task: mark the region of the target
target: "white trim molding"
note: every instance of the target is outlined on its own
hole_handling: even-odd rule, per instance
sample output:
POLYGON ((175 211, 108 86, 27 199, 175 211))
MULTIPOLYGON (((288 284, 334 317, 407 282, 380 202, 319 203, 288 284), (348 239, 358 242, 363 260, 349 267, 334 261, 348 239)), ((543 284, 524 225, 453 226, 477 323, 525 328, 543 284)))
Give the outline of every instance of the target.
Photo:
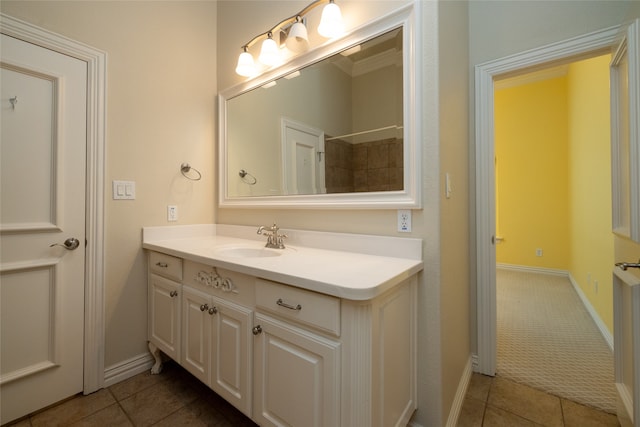
POLYGON ((487 375, 495 376, 496 364, 496 302, 495 279, 496 255, 494 239, 496 235, 494 145, 494 79, 510 77, 594 56, 604 52, 610 53, 620 39, 620 26, 616 26, 516 54, 475 66, 475 111, 476 197, 477 309, 478 358, 477 371, 487 375))
POLYGON ((106 53, 84 44, 4 14, 0 14, 0 28, 2 33, 19 39, 84 61, 87 65, 87 129, 86 220, 85 301, 84 365, 84 393, 88 394, 104 387, 104 201, 104 176, 106 108, 106 53))
POLYGON ((109 387, 114 384, 118 383, 143 372, 149 371, 153 365, 155 360, 148 351, 137 356, 124 361, 116 365, 105 368, 104 375, 104 387, 109 387))
POLYGON ((470 355, 458 385, 446 424, 447 427, 454 427, 458 425, 458 421, 461 413, 465 398, 471 379, 473 373, 472 366, 473 355, 470 355))
POLYGON ((599 330, 602 336, 605 340, 611 351, 613 352, 614 348, 614 339, 612 334, 591 303, 571 274, 568 274, 568 277, 574 289, 578 295, 582 302, 585 308, 588 312, 599 330))

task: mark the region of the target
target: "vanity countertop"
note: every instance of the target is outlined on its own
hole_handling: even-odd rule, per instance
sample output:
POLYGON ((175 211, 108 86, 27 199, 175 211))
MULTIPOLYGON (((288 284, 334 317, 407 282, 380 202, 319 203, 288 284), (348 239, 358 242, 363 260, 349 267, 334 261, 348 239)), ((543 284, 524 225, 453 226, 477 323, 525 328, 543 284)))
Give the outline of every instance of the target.
POLYGON ((238 272, 350 300, 368 300, 376 297, 423 269, 421 239, 280 229, 287 236, 285 249, 264 249, 266 239, 256 234, 257 227, 206 224, 186 226, 143 227, 143 248, 159 252, 192 261, 238 272))

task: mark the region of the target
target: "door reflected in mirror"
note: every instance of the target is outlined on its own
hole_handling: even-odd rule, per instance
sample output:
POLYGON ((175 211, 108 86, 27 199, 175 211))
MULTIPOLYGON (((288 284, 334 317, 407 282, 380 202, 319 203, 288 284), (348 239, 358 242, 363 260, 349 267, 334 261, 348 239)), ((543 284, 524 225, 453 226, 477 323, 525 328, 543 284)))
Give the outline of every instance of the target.
POLYGON ((231 197, 301 195, 399 191, 404 190, 404 171, 403 116, 403 28, 399 27, 259 87, 226 100, 226 167, 227 195, 231 197), (248 173, 250 178, 242 175, 241 171, 248 173))

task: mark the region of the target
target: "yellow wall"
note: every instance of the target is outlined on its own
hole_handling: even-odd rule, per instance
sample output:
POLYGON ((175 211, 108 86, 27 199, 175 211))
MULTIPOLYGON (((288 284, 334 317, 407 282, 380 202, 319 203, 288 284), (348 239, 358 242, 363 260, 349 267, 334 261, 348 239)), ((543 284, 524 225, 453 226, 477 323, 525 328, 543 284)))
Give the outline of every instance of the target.
POLYGON ((570 64, 568 78, 569 120, 570 174, 570 218, 572 254, 569 271, 610 331, 613 331, 612 277, 611 272, 614 261, 614 244, 611 221, 611 199, 609 69, 610 55, 570 64))
POLYGON ((605 324, 612 332, 612 291, 611 268, 613 264, 613 236, 611 232, 611 195, 609 97, 609 55, 574 63, 569 66, 565 76, 499 90, 495 94, 496 189, 498 234, 506 239, 497 248, 497 262, 501 263, 569 271, 605 324), (536 247, 544 249, 542 258, 535 255, 536 247))
POLYGON ((497 246, 497 263, 566 270, 569 265, 568 197, 567 104, 567 80, 564 76, 523 85, 497 90, 495 96, 495 126, 497 234, 505 240, 497 246), (542 256, 536 256, 536 249, 542 249, 542 256))

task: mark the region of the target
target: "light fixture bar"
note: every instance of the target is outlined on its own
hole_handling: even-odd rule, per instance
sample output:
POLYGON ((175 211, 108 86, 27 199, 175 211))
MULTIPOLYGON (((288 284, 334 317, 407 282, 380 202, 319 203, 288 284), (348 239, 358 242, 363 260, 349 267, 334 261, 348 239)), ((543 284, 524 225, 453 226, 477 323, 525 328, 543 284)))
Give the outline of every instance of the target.
POLYGON ((335 0, 316 0, 296 14, 283 20, 269 30, 255 36, 247 43, 241 46, 242 49, 248 49, 257 42, 261 38, 266 36, 270 33, 275 34, 279 30, 296 21, 299 16, 301 18, 313 9, 318 6, 325 3, 333 3, 335 0))
POLYGON ((318 33, 324 38, 332 38, 340 36, 343 32, 342 16, 339 7, 331 0, 316 0, 299 12, 281 21, 269 30, 254 37, 247 43, 241 46, 242 52, 239 57, 235 72, 242 76, 251 77, 259 74, 252 56, 247 50, 257 42, 264 38, 258 61, 270 68, 283 62, 278 48, 282 45, 282 37, 285 33, 284 29, 289 26, 289 32, 286 39, 286 46, 291 53, 298 53, 307 50, 309 45, 307 30, 303 19, 304 15, 321 4, 325 4, 318 29, 318 33), (280 43, 274 41, 274 35, 278 36, 280 43))

